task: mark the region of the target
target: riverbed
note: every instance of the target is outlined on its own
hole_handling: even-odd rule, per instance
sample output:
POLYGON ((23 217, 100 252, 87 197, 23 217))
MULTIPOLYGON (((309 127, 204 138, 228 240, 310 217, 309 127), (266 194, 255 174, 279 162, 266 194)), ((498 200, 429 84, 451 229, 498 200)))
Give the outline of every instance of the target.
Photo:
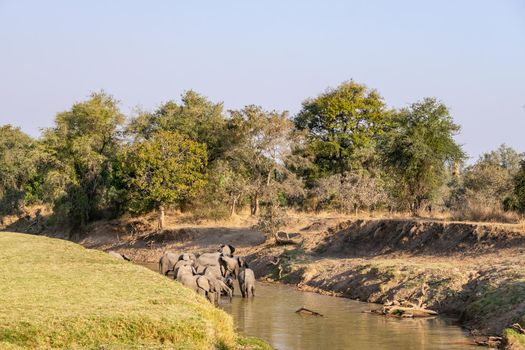
MULTIPOLYGON (((252 336, 264 339, 278 350, 314 350, 323 349, 327 350, 352 349, 360 350, 413 349, 459 350, 476 348, 465 330, 455 324, 452 320, 442 317, 426 319, 400 319, 371 314, 366 312, 380 306, 347 299, 321 295, 316 293, 298 291, 292 286, 259 282, 256 286, 256 298, 242 299, 237 285, 232 303, 223 297, 220 307, 232 315, 238 332, 246 336, 252 336), (323 317, 299 314, 294 311, 302 307, 321 313, 323 317)), ((144 264, 150 268, 157 271, 158 264, 144 264)))

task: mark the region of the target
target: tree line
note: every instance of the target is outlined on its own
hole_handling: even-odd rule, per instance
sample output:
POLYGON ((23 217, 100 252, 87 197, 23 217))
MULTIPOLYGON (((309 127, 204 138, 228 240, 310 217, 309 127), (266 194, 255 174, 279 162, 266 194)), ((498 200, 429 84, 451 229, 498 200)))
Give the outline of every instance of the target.
POLYGON ((241 209, 249 209, 252 215, 273 216, 290 208, 306 211, 334 210, 349 213, 365 210, 412 211, 452 211, 464 213, 467 217, 482 209, 489 213, 506 211, 525 212, 525 156, 504 145, 492 152, 482 155, 476 163, 465 166, 466 155, 454 138, 460 130, 445 104, 433 98, 426 98, 401 109, 389 108, 378 91, 350 80, 304 101, 300 112, 295 115, 251 105, 239 110, 225 110, 222 103, 216 103, 193 91, 186 91, 179 101, 168 101, 153 111, 141 111, 132 117, 124 117, 115 98, 104 92, 93 93, 89 98, 56 115, 53 127, 45 129, 36 140, 10 124, 0 127, 0 215, 17 214, 34 203, 52 206, 55 217, 75 227, 82 227, 94 220, 117 217, 125 213, 139 214, 157 210, 162 227, 164 210, 169 207, 191 212, 199 217, 216 219, 234 215, 241 209))

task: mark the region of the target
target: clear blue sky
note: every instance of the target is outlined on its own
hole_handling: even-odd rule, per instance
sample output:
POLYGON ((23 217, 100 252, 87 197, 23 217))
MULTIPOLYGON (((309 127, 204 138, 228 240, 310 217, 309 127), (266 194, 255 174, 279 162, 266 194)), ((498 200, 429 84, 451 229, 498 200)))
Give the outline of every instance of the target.
POLYGON ((473 158, 504 143, 525 152, 525 1, 476 1, 285 1, 48 1, 0 0, 0 124, 11 123, 34 135, 39 135, 39 128, 50 126, 56 113, 85 98, 92 91, 103 89, 118 98, 125 113, 130 113, 135 105, 151 110, 168 99, 177 99, 184 90, 193 89, 216 101, 224 101, 226 108, 238 108, 248 104, 258 104, 268 109, 288 110, 293 114, 298 111, 303 100, 351 78, 378 90, 390 106, 401 107, 426 96, 438 97, 449 106, 455 119, 463 127, 458 139, 473 158))

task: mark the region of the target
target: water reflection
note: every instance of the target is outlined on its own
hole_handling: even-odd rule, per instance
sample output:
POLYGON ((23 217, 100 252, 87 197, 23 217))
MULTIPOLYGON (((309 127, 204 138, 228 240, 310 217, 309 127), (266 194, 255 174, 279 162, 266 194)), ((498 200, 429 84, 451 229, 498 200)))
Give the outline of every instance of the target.
POLYGON ((248 301, 236 296, 231 304, 225 302, 220 306, 232 315, 239 332, 246 335, 259 337, 268 341, 279 350, 300 349, 306 350, 329 349, 361 349, 365 350, 398 349, 473 349, 474 347, 468 344, 470 340, 460 328, 441 318, 427 319, 396 319, 367 314, 361 311, 371 310, 372 305, 344 299, 297 291, 291 287, 280 285, 270 285, 259 283, 256 290, 257 297, 248 301), (322 313, 324 317, 301 315, 294 312, 301 307, 305 307, 322 313))
MULTIPOLYGON (((221 307, 233 316, 235 324, 239 333, 264 339, 269 342, 278 350, 382 350, 391 349, 410 350, 433 349, 453 350, 474 349, 478 347, 468 344, 472 341, 461 328, 442 318, 424 319, 397 319, 362 313, 372 309, 374 305, 358 302, 343 298, 338 298, 311 293, 298 291, 289 286, 260 283, 256 285, 256 297, 252 299, 241 299, 238 284, 235 291, 236 295, 231 304, 224 298, 221 307), (294 312, 301 307, 305 307, 322 313, 324 317, 301 315, 294 312)), ((157 272, 158 264, 142 264, 157 272)))

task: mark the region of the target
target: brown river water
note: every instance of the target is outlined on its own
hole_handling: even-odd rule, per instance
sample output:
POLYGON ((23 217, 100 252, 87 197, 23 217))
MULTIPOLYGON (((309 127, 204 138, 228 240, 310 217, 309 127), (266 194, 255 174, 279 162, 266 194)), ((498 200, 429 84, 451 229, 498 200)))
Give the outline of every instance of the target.
MULTIPOLYGON (((232 315, 238 333, 264 339, 278 350, 337 350, 341 349, 370 350, 397 349, 401 350, 418 349, 441 349, 446 350, 474 349, 479 347, 471 345, 472 341, 464 330, 448 319, 441 317, 426 319, 399 319, 364 313, 380 306, 336 297, 326 296, 315 293, 298 291, 292 286, 259 282, 255 291, 256 297, 252 299, 242 299, 237 285, 232 303, 226 298, 221 299, 220 307, 232 315), (294 311, 302 307, 308 308, 324 315, 322 317, 298 314, 294 311)), ((143 264, 156 271, 158 264, 143 264)))

